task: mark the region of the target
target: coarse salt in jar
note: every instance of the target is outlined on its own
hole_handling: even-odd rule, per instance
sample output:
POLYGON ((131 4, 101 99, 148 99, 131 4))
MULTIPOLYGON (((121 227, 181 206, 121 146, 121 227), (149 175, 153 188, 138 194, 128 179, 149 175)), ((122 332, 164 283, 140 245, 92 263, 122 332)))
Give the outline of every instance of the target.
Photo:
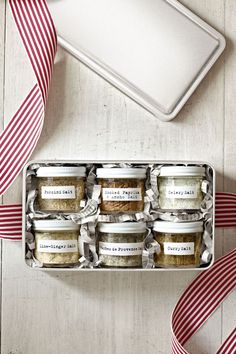
POLYGON ((78 246, 79 230, 79 226, 70 220, 35 220, 33 223, 33 230, 35 238, 35 246, 34 255, 36 259, 40 262, 46 267, 65 267, 72 266, 78 263, 79 259, 79 250, 78 246))
POLYGON ((106 267, 127 268, 142 267, 142 256, 144 244, 144 240, 147 234, 146 227, 146 223, 132 222, 128 222, 126 223, 102 223, 98 224, 98 249, 99 259, 102 263, 102 266, 106 267))
POLYGON ((97 171, 98 184, 102 186, 102 193, 101 198, 102 200, 100 205, 101 213, 109 214, 116 213, 133 213, 143 211, 144 207, 145 182, 146 176, 146 168, 98 168, 97 171))
POLYGON ((200 264, 200 258, 202 246, 203 225, 202 221, 193 222, 179 223, 160 221, 154 222, 153 231, 155 240, 159 243, 160 247, 160 253, 154 255, 154 259, 156 266, 163 267, 198 267, 200 264))
POLYGON ((201 204, 204 197, 201 189, 204 176, 205 176, 205 168, 197 166, 166 166, 160 168, 160 174, 158 177, 159 201, 159 207, 164 210, 196 210, 201 208, 201 204))
POLYGON ((80 201, 84 198, 85 190, 85 183, 86 171, 85 167, 77 167, 52 166, 48 167, 39 167, 36 173, 38 194, 37 199, 37 206, 40 211, 51 212, 76 212, 80 210, 80 201))

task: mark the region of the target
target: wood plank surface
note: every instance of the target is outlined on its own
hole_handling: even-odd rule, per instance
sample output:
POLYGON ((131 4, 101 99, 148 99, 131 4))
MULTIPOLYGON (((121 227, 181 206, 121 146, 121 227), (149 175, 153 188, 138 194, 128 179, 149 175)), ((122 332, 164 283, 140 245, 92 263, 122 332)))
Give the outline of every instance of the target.
POLYGON ((3 125, 3 106, 4 88, 4 64, 5 44, 5 2, 4 0, 0 0, 0 132, 2 131, 3 125))
MULTIPOLYGON (((235 56, 236 51, 232 41, 235 34, 236 12, 234 1, 214 0, 184 0, 183 3, 223 33, 225 29, 225 15, 228 25, 226 32, 231 44, 225 56, 218 62, 175 120, 170 123, 162 123, 72 57, 59 48, 56 61, 43 133, 32 159, 95 159, 185 160, 205 160, 211 162, 217 170, 217 190, 227 189, 236 192, 235 181, 236 160, 234 117, 236 107, 235 98, 235 56)), ((3 242, 2 259, 2 354, 99 354, 170 354, 170 315, 180 295, 196 274, 196 271, 140 274, 131 272, 123 273, 46 273, 29 269, 24 265, 20 243, 3 242)), ((33 84, 34 78, 11 16, 7 10, 6 34, 5 115, 5 125, 33 84)), ((226 332, 230 329, 234 319, 229 307, 233 301, 232 295, 224 306, 219 309, 187 346, 191 354, 214 354, 226 334, 222 326, 229 316, 226 332)), ((216 250, 218 257, 233 246, 233 232, 223 232, 218 229, 216 250)), ((4 196, 4 203, 21 202, 21 176, 4 196)), ((5 1, 0 0, 1 7, 5 1)))
MULTIPOLYGON (((225 63, 225 126, 224 149, 224 191, 236 193, 236 127, 235 123, 236 107, 236 103, 235 99, 236 95, 236 52, 235 48, 236 44, 236 2, 233 0, 226 0, 225 19, 225 32, 228 39, 227 52, 225 63)), ((222 305, 222 339, 225 339, 236 325, 236 291, 234 291, 222 305)), ((224 231, 223 253, 227 253, 236 247, 236 240, 235 229, 224 231)))

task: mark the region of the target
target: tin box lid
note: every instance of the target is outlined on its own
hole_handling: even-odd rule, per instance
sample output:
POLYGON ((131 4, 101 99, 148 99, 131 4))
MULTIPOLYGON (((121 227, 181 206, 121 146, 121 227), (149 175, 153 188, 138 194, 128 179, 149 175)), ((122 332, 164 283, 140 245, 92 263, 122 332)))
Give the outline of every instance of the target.
POLYGON ((167 121, 175 117, 225 48, 225 40, 223 36, 176 0, 98 0, 48 0, 48 5, 55 23, 59 37, 59 44, 73 55, 149 111, 162 120, 167 121))
POLYGON ((158 232, 169 233, 183 233, 185 234, 190 233, 203 232, 203 223, 202 221, 190 222, 180 222, 178 223, 174 222, 160 221, 156 221, 153 226, 153 230, 158 232))
POLYGON ((79 225, 75 224, 73 221, 69 220, 61 220, 50 219, 46 220, 34 220, 33 223, 33 229, 37 231, 68 231, 79 230, 79 225))
POLYGON ((185 177, 197 176, 201 176, 201 177, 205 176, 205 169, 204 167, 196 166, 165 166, 160 168, 160 177, 173 177, 180 176, 185 177))
POLYGON ((97 177, 100 178, 133 178, 142 179, 146 178, 146 169, 144 168, 98 168, 97 171, 97 177))
POLYGON ((65 166, 67 167, 62 166, 58 167, 59 166, 51 166, 49 167, 39 167, 36 173, 36 176, 39 177, 85 177, 86 175, 86 168, 84 167, 71 167, 65 166))
POLYGON ((146 224, 141 222, 126 222, 124 223, 99 223, 98 225, 98 229, 100 232, 109 233, 123 233, 127 234, 138 233, 142 233, 146 231, 146 224))

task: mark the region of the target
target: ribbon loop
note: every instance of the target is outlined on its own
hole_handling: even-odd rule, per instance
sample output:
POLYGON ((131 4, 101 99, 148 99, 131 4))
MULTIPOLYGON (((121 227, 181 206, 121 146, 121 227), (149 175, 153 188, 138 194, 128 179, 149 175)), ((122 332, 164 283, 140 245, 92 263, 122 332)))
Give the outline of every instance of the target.
POLYGON ((52 74, 53 66, 57 45, 57 37, 53 22, 47 6, 46 0, 10 0, 9 4, 19 33, 33 69, 37 82, 23 102, 0 136, 0 144, 1 148, 0 153, 1 157, 0 164, 1 177, 0 182, 0 195, 3 195, 19 174, 36 146, 42 130, 44 120, 45 106, 52 74))
MULTIPOLYGON (((172 330, 173 334, 172 347, 172 353, 175 354, 183 353, 188 354, 183 346, 189 339, 204 323, 236 286, 236 250, 233 251, 217 260, 212 267, 198 275, 183 294, 175 307, 172 317, 172 330)), ((235 340, 234 334, 232 334, 221 347, 223 349, 227 345, 235 340)), ((235 354, 236 345, 232 345, 232 350, 224 352, 219 349, 219 353, 235 354)))

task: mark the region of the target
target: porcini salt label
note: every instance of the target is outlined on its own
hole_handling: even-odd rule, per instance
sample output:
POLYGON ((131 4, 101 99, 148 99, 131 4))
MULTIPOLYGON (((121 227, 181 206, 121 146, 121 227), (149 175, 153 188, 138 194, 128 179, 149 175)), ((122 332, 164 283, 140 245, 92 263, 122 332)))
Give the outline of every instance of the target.
POLYGON ((42 186, 41 189, 41 195, 42 199, 75 199, 76 197, 75 190, 75 186, 42 186))

